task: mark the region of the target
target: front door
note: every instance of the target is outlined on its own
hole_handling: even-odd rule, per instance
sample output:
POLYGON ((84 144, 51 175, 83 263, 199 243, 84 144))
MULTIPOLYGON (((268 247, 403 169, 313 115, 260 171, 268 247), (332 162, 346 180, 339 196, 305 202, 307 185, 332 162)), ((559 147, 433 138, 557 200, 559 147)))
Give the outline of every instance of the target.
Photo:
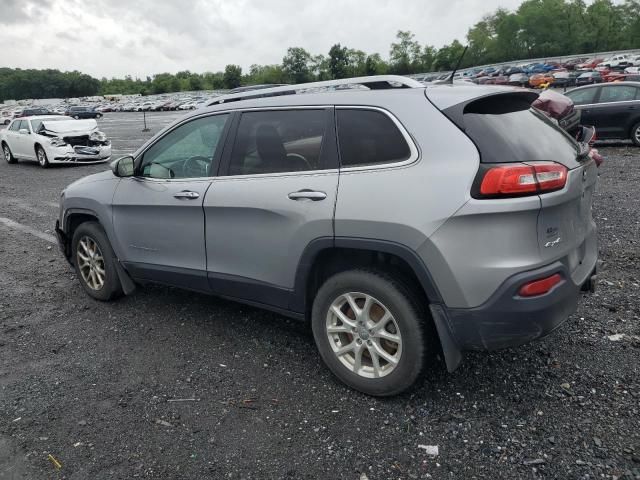
POLYGON ((295 282, 295 275, 305 248, 316 239, 332 240, 333 236, 333 217, 338 183, 337 152, 332 108, 309 108, 300 109, 247 111, 241 114, 231 152, 223 160, 223 175, 215 178, 204 200, 206 224, 207 268, 212 289, 219 294, 288 309, 295 282))
POLYGON ((188 288, 207 291, 205 237, 203 201, 212 181, 211 174, 215 172, 224 141, 229 114, 199 117, 182 123, 162 136, 136 159, 136 176, 121 179, 113 198, 113 220, 118 250, 128 270, 134 278, 161 282, 188 288))

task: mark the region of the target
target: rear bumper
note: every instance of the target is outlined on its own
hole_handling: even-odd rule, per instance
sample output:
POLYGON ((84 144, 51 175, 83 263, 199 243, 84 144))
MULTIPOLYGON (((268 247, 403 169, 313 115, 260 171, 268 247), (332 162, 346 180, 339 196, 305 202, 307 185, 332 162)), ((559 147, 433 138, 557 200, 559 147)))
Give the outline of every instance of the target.
POLYGON ((560 261, 544 267, 512 276, 481 306, 468 309, 444 308, 443 315, 452 339, 460 350, 493 350, 521 345, 545 336, 560 326, 576 309, 581 290, 592 289, 594 284, 595 264, 591 266, 590 274, 577 285, 572 278, 566 266, 560 261), (527 282, 550 276, 558 272, 563 277, 562 281, 545 294, 533 297, 523 297, 518 294, 520 287, 527 282))

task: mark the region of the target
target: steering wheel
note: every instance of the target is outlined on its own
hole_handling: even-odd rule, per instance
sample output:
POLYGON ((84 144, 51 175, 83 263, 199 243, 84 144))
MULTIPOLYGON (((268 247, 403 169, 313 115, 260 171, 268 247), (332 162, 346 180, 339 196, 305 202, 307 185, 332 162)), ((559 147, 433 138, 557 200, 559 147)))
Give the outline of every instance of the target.
MULTIPOLYGON (((313 170, 310 163, 309 162, 305 157, 299 154, 295 153, 287 153, 286 156, 288 158, 292 157, 301 160, 305 165, 306 166, 306 170, 313 170)), ((301 170, 305 170, 305 169, 301 169, 301 170)))
POLYGON ((183 176, 186 178, 193 178, 204 177, 208 176, 208 169, 212 159, 202 156, 193 156, 185 160, 182 167, 183 171, 183 176))

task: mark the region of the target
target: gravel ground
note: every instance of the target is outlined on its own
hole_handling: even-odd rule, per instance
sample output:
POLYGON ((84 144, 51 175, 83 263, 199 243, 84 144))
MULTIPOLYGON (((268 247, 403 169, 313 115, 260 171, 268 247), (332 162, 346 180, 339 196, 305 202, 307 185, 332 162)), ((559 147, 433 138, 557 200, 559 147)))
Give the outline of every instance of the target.
MULTIPOLYGON (((34 163, 0 164, 0 216, 34 229, 29 233, 0 223, 0 441, 0 479, 179 479, 230 478, 281 479, 527 478, 590 479, 640 478, 640 274, 639 270, 640 150, 620 143, 601 148, 605 158, 594 210, 600 229, 601 261, 598 293, 584 297, 576 314, 555 334, 534 344, 490 354, 469 354, 459 371, 448 375, 439 364, 412 393, 385 400, 370 398, 341 386, 321 364, 308 326, 271 313, 206 296, 163 287, 146 287, 115 303, 104 304, 88 299, 51 239, 59 191, 76 178, 105 169, 106 165, 41 169, 34 163), (425 446, 438 446, 438 456, 430 455, 425 446)), ((130 152, 145 139, 140 114, 108 114, 99 123, 114 140, 114 155, 130 152)), ((152 114, 147 117, 152 133, 178 114, 152 114)))

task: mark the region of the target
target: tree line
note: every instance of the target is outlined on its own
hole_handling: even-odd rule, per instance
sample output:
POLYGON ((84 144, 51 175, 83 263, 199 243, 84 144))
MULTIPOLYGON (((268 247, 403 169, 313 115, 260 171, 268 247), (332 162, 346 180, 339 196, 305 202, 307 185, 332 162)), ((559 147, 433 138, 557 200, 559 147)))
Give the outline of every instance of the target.
MULTIPOLYGON (((421 45, 410 31, 399 31, 386 59, 378 53, 368 53, 339 44, 334 44, 326 54, 313 54, 301 47, 289 47, 280 64, 268 65, 253 64, 245 73, 239 65, 227 65, 224 71, 199 73, 184 71, 176 73, 162 73, 143 79, 129 77, 97 79, 77 71, 63 72, 56 70, 28 70, 0 68, 0 101, 8 99, 76 97, 104 94, 153 94, 183 91, 229 89, 244 85, 282 83, 300 83, 317 80, 337 79, 363 75, 420 73, 453 69, 465 48, 458 39, 439 48, 429 45, 421 45)), ((484 17, 467 31, 466 42, 469 48, 461 67, 532 58, 561 56, 601 51, 640 48, 640 0, 625 0, 618 5, 609 0, 595 0, 588 5, 584 0, 525 0, 514 12, 500 8, 484 17)))

